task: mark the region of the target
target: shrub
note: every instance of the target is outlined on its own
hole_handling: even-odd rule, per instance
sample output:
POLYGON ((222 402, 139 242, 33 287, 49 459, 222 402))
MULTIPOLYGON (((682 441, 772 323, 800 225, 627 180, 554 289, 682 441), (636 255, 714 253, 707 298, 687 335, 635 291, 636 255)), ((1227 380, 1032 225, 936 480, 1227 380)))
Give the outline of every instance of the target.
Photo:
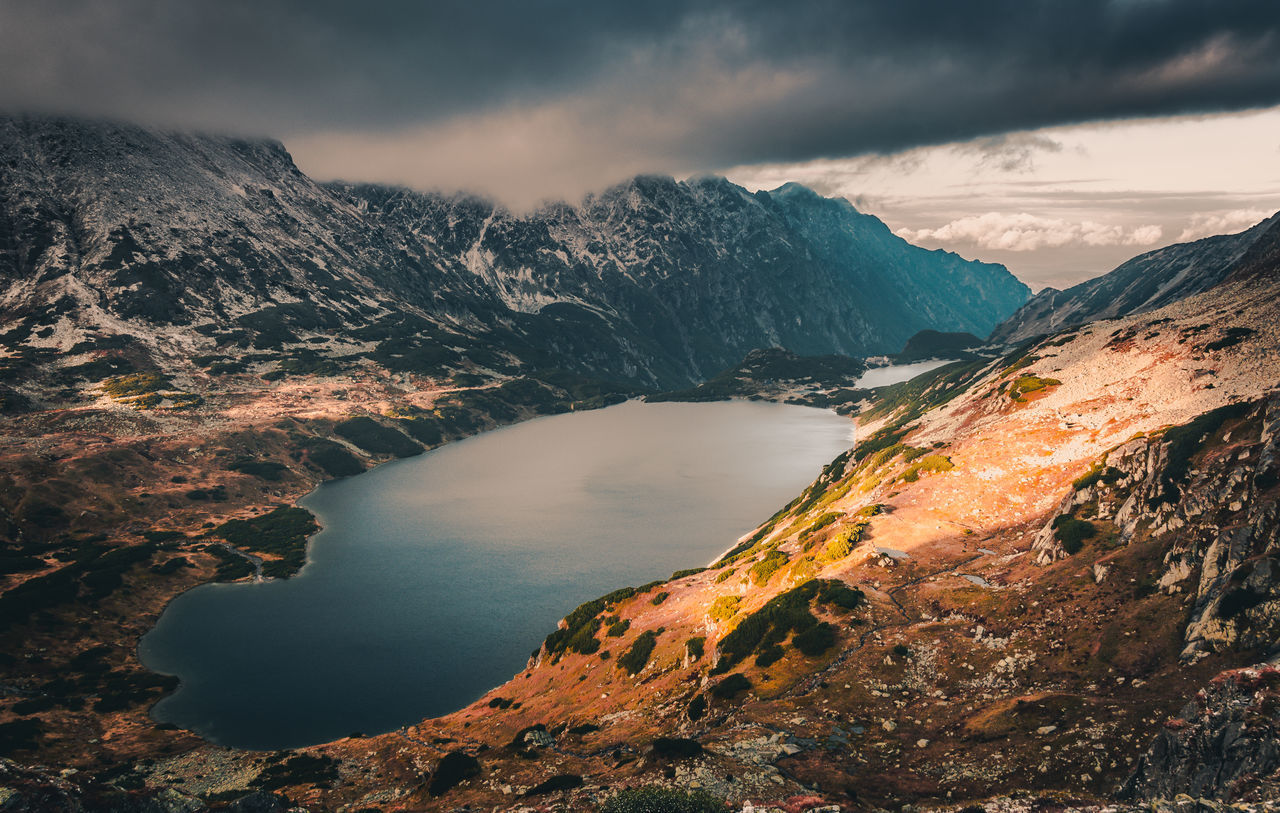
POLYGON ((1201 415, 1186 424, 1169 428, 1164 434, 1164 440, 1167 444, 1166 462, 1163 479, 1164 485, 1163 492, 1152 501, 1156 504, 1176 502, 1179 496, 1179 486, 1187 480, 1191 459, 1209 437, 1217 433, 1226 422, 1246 416, 1253 408, 1253 404, 1245 402, 1226 405, 1201 415))
MULTIPOLYGON (((844 609, 852 609, 862 601, 862 593, 837 580, 811 580, 773 598, 762 607, 742 620, 735 629, 725 636, 719 643, 720 658, 716 668, 717 672, 724 672, 753 653, 781 643, 792 632, 798 633, 793 643, 807 654, 824 643, 828 636, 834 643, 834 628, 821 632, 813 632, 800 643, 800 634, 820 625, 809 609, 810 602, 816 599, 821 603, 833 604, 844 609)), ((818 652, 824 651, 831 643, 826 643, 818 652)))
POLYGON ((829 623, 821 622, 796 634, 793 639, 793 645, 803 654, 809 657, 813 657, 824 653, 834 645, 836 640, 835 628, 829 623))
POLYGON ((288 467, 275 461, 257 460, 250 458, 239 458, 228 466, 228 469, 269 481, 279 481, 283 473, 288 471, 288 467))
POLYGON ((421 453, 425 450, 421 445, 398 430, 385 426, 366 416, 357 416, 338 423, 334 428, 334 432, 370 454, 388 454, 400 458, 413 456, 421 453))
POLYGON ((744 675, 740 673, 735 673, 728 676, 715 685, 711 690, 713 696, 720 699, 729 699, 741 692, 749 690, 752 686, 751 681, 744 675))
POLYGON ((427 788, 428 795, 439 797, 461 782, 480 773, 480 763, 475 757, 460 751, 455 751, 447 754, 443 757, 432 772, 427 788))
POLYGON ((921 473, 939 473, 952 470, 955 466, 948 457, 937 454, 930 454, 911 464, 900 477, 903 481, 912 483, 917 482, 921 473))
POLYGON ((16 751, 35 749, 44 731, 44 725, 39 719, 23 719, 0 724, 0 755, 8 756, 16 751))
POLYGON ((785 653, 781 646, 776 644, 772 644, 759 652, 756 656, 754 661, 755 665, 761 668, 766 668, 784 657, 785 653))
POLYGON ((657 633, 651 630, 646 630, 637 637, 625 653, 619 657, 617 661, 618 667, 626 670, 629 675, 635 675, 645 668, 656 645, 657 633))
POLYGON ((650 603, 655 606, 662 604, 670 595, 668 591, 661 591, 652 598, 650 599, 650 603))
POLYGON ((717 597, 711 605, 708 612, 712 619, 723 622, 728 620, 736 614, 741 600, 740 596, 730 595, 717 597))
POLYGON ((1057 517, 1053 522, 1054 535, 1068 554, 1076 554, 1082 549, 1084 541, 1094 537, 1097 532, 1092 523, 1065 515, 1057 517))
POLYGON ((1072 484, 1075 491, 1079 491, 1101 482, 1111 486, 1124 477, 1124 472, 1114 467, 1106 466, 1103 461, 1096 461, 1084 475, 1075 479, 1072 484))
POLYGON ((270 512, 255 518, 230 520, 215 528, 212 533, 225 539, 228 543, 248 550, 280 556, 280 561, 265 562, 263 566, 263 574, 274 577, 287 577, 296 573, 304 565, 307 539, 320 528, 311 513, 303 508, 280 506, 270 512))
POLYGON ((762 559, 754 564, 749 571, 753 584, 760 586, 768 582, 771 576, 789 561, 790 557, 783 551, 775 549, 766 554, 762 559))
POLYGON ((689 791, 654 786, 650 787, 623 790, 608 799, 601 808, 601 813, 724 813, 726 806, 724 801, 702 790, 689 791))
POLYGON ((309 440, 306 447, 309 462, 331 477, 337 478, 355 475, 365 471, 365 465, 346 448, 335 441, 319 438, 309 440))
POLYGON ((688 656, 694 660, 699 660, 704 656, 705 636, 697 636, 691 638, 686 641, 686 652, 688 656))
POLYGON ((168 376, 153 372, 142 372, 113 378, 103 382, 102 387, 105 392, 112 397, 118 399, 134 396, 143 396, 154 393, 166 386, 169 380, 168 376))
POLYGON ((574 774, 557 774, 547 779, 525 792, 523 796, 527 797, 563 791, 581 787, 584 783, 582 776, 574 774))
POLYGON ((704 716, 707 706, 705 695, 699 694, 692 699, 688 705, 686 710, 686 714, 689 720, 695 722, 704 716))
POLYGON ((848 556, 859 543, 867 522, 862 520, 845 531, 834 536, 828 541, 819 557, 822 562, 833 562, 848 556))
POLYGON ((1008 396, 1016 402, 1024 402, 1026 395, 1054 386, 1060 385, 1062 382, 1056 379, 1039 377, 1033 374, 1024 374, 1019 376, 1010 383, 1008 391, 1008 396))
POLYGON ((580 605, 564 618, 565 628, 555 630, 546 637, 544 644, 549 654, 557 655, 566 649, 570 640, 581 634, 582 627, 591 626, 587 634, 593 636, 601 623, 595 617, 615 604, 632 597, 647 588, 624 587, 580 605))
POLYGON ((670 579, 672 581, 703 572, 709 568, 705 567, 701 567, 699 568, 695 568, 680 570, 673 573, 670 579))
POLYGON ((841 512, 829 512, 822 515, 801 534, 800 539, 803 540, 814 534, 837 521, 843 516, 841 512))
POLYGON ((685 738, 658 737, 652 742, 652 752, 655 757, 663 758, 684 759, 698 756, 703 753, 703 748, 697 740, 685 738))
POLYGON ((623 619, 610 624, 606 632, 607 637, 621 637, 627 632, 630 627, 630 620, 623 619))

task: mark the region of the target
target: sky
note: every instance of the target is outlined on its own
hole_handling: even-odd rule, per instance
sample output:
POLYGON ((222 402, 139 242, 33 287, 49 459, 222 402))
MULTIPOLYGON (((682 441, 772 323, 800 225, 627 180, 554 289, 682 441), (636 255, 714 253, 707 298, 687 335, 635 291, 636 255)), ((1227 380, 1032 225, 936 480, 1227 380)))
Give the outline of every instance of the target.
POLYGON ((1280 4, 1272 0, 761 0, 364 0, 0 0, 0 110, 108 117, 164 127, 279 137, 304 171, 316 177, 478 191, 520 208, 551 198, 575 198, 639 172, 721 173, 754 189, 793 180, 848 198, 915 242, 1004 263, 1033 286, 1065 285, 1104 271, 1137 252, 1213 230, 1238 230, 1280 207, 1280 4))

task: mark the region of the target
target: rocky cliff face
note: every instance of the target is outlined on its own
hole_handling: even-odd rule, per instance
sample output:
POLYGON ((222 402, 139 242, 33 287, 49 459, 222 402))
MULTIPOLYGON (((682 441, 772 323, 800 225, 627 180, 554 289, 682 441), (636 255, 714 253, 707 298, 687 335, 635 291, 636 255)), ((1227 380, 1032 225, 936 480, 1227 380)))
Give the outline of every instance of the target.
POLYGON ((1004 269, 910 246, 876 219, 796 186, 754 196, 722 179, 637 178, 574 206, 559 203, 522 216, 473 198, 344 185, 319 185, 299 172, 280 143, 160 133, 130 126, 40 118, 0 119, 0 313, 9 327, 4 341, 62 352, 118 337, 159 357, 305 348, 336 358, 373 354, 416 372, 446 374, 467 358, 490 370, 557 367, 653 387, 690 383, 735 363, 750 349, 779 345, 798 352, 860 354, 893 350, 921 327, 986 331, 1025 300, 1028 290, 1004 269))
POLYGON ((1245 231, 1231 235, 1218 235, 1189 243, 1177 244, 1140 255, 1124 263, 1109 273, 1064 290, 1049 288, 1040 291, 990 334, 991 342, 1014 344, 1092 321, 1148 312, 1209 289, 1225 279, 1248 250, 1278 219, 1274 216, 1245 231))
MULTIPOLYGON (((1109 522, 1115 529, 1114 545, 1127 545, 1146 539, 1170 539, 1160 572, 1149 577, 1148 588, 1189 594, 1193 598, 1182 657, 1190 659, 1216 651, 1249 650, 1270 654, 1280 636, 1280 564, 1275 558, 1280 520, 1277 503, 1280 481, 1280 394, 1272 394, 1260 402, 1228 405, 1154 436, 1134 439, 1109 452, 1082 478, 1033 541, 1032 548, 1041 564, 1063 559, 1080 546, 1069 529, 1074 522, 1109 522)), ((1101 570, 1094 575, 1100 582, 1107 574, 1101 570)))
POLYGON ((1121 787, 1118 796, 1126 800, 1160 798, 1171 799, 1180 795, 1242 803, 1274 801, 1280 796, 1280 669, 1267 664, 1223 672, 1164 724, 1148 751, 1141 757, 1134 772, 1121 787))

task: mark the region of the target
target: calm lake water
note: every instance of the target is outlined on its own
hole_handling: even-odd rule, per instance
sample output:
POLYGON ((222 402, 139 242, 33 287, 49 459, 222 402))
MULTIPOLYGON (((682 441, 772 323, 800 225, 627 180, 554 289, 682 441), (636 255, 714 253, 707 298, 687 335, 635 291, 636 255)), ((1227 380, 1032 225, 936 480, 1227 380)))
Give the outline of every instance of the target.
POLYGON ((931 370, 953 363, 955 360, 944 360, 932 359, 926 361, 875 368, 866 371, 855 383, 856 388, 871 389, 908 380, 931 370))
POLYGON ((258 749, 299 747, 360 732, 374 734, 459 709, 522 669, 530 653, 573 606, 619 587, 667 577, 675 570, 705 565, 801 491, 827 462, 852 445, 852 422, 824 410, 747 402, 647 404, 632 402, 596 411, 542 418, 484 434, 321 487, 301 501, 325 527, 311 542, 308 565, 290 580, 201 586, 175 599, 139 647, 148 668, 181 677, 181 688, 154 708, 153 715, 226 745, 258 749))

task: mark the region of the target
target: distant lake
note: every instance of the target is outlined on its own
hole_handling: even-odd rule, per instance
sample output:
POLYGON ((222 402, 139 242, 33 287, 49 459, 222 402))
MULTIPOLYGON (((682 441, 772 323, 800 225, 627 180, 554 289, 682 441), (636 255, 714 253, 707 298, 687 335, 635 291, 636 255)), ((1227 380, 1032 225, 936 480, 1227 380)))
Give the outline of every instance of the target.
POLYGON ((928 371, 950 364, 955 360, 944 360, 932 359, 925 361, 906 364, 874 368, 868 370, 855 382, 855 387, 863 389, 871 389, 909 380, 928 371))
POLYGON ((829 411, 786 405, 741 402, 648 404, 631 402, 601 410, 541 418, 487 433, 347 479, 324 484, 301 501, 325 528, 312 539, 307 566, 292 580, 200 586, 175 599, 140 645, 140 658, 152 670, 180 676, 181 688, 152 709, 155 719, 195 731, 216 743, 252 749, 294 748, 358 733, 375 734, 458 710, 523 669, 529 654, 573 606, 622 586, 666 578, 675 570, 706 565, 805 488, 825 464, 853 444, 853 424, 829 411))

